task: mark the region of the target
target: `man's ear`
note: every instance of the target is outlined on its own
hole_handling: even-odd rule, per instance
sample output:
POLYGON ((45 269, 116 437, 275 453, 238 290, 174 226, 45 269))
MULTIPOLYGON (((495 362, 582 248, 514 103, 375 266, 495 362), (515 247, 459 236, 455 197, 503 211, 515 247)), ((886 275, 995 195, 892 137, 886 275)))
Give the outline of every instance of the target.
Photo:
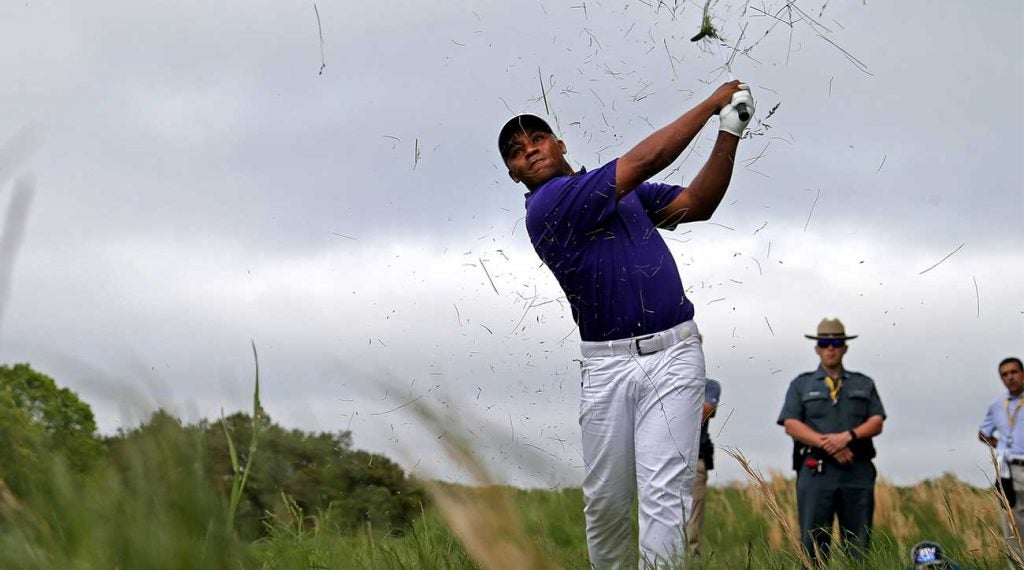
POLYGON ((567 153, 567 148, 563 140, 559 139, 558 138, 558 142, 561 153, 564 155, 567 153))
POLYGON ((510 168, 508 172, 509 177, 516 183, 520 183, 521 181, 513 172, 510 168))

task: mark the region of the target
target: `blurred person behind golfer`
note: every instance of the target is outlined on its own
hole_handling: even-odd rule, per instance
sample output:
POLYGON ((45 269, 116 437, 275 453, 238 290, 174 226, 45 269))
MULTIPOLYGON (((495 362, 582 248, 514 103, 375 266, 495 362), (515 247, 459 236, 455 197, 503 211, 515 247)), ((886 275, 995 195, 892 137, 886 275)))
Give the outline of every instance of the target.
MULTIPOLYGON (((705 388, 698 456, 695 481, 693 489, 693 504, 688 522, 686 527, 689 552, 699 555, 703 523, 706 506, 708 472, 714 469, 714 445, 709 433, 709 423, 711 418, 715 417, 721 396, 721 384, 716 380, 707 377, 705 388)), ((701 340, 703 346, 703 336, 701 340)))
MULTIPOLYGON (((702 416, 695 481, 693 489, 693 504, 686 528, 686 536, 688 544, 689 553, 699 556, 703 522, 706 506, 708 472, 714 469, 714 444, 710 437, 709 424, 711 418, 715 417, 721 396, 721 385, 717 380, 706 378, 702 416)), ((702 333, 698 336, 703 350, 705 338, 702 333)))
POLYGON ((646 138, 621 157, 591 171, 574 171, 565 158, 567 148, 544 120, 531 114, 513 117, 499 130, 498 147, 512 181, 526 185, 526 226, 534 249, 562 286, 580 333, 582 355, 580 420, 584 466, 584 506, 590 563, 598 570, 637 567, 630 518, 632 500, 638 495, 640 557, 646 566, 678 565, 685 555, 685 527, 691 507, 706 371, 691 301, 687 298, 673 256, 656 228, 674 229, 678 224, 709 219, 722 200, 732 174, 738 142, 751 116, 741 119, 737 107, 743 104, 752 115, 755 106, 747 87, 734 80, 719 87, 709 98, 646 138), (709 158, 688 187, 646 182, 675 161, 714 115, 719 115, 719 130, 709 158))

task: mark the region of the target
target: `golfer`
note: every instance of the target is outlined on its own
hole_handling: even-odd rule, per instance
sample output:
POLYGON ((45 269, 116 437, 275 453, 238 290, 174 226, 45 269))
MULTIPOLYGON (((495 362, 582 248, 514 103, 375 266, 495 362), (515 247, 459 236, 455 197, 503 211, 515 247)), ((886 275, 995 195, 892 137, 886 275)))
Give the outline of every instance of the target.
POLYGON ((709 220, 729 186, 739 139, 755 107, 747 86, 732 80, 673 122, 644 139, 624 155, 596 169, 575 172, 565 159, 566 145, 542 118, 531 115, 515 116, 500 129, 498 147, 512 180, 526 185, 526 226, 534 249, 561 284, 581 334, 583 355, 580 418, 585 474, 583 484, 587 539, 591 564, 596 569, 637 567, 630 522, 631 502, 639 492, 639 540, 641 561, 649 566, 679 565, 686 551, 685 529, 691 505, 705 386, 705 365, 691 301, 686 297, 674 259, 656 228, 674 229, 679 223, 709 220), (719 115, 719 132, 709 159, 687 188, 645 181, 672 164, 714 115, 719 115))

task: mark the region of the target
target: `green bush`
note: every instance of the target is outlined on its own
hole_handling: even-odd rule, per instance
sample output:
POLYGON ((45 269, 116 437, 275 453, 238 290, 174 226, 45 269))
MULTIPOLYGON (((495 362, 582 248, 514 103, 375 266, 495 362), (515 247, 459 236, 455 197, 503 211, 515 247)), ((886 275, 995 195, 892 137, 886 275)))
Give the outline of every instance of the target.
MULTIPOLYGON (((361 529, 366 523, 383 532, 402 532, 408 528, 425 498, 423 492, 408 479, 400 466, 383 456, 352 449, 350 433, 309 433, 298 430, 286 430, 268 419, 259 436, 258 449, 238 513, 237 526, 245 537, 254 538, 263 534, 262 518, 268 513, 281 517, 291 516, 284 497, 294 502, 299 510, 306 513, 329 512, 333 522, 341 531, 350 532, 361 529)), ((210 476, 216 488, 226 494, 230 488, 230 458, 220 421, 214 424, 201 424, 210 457, 210 476)), ((237 413, 224 419, 236 441, 248 441, 252 427, 250 415, 237 413)), ((239 449, 239 463, 245 463, 245 450, 239 449)))
POLYGON ((1 429, 28 430, 24 438, 14 434, 12 440, 23 446, 16 453, 22 461, 31 462, 32 449, 38 452, 60 455, 73 469, 84 473, 103 459, 104 449, 98 434, 93 414, 89 405, 81 401, 72 390, 58 387, 52 378, 36 371, 26 364, 18 364, 12 367, 4 365, 0 367, 0 419, 1 429))

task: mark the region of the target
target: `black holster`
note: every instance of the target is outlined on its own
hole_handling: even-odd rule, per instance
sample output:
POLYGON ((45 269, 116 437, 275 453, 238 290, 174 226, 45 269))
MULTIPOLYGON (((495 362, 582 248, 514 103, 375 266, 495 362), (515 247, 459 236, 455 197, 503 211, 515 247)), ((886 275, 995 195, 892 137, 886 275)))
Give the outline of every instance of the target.
POLYGON ((794 443, 792 459, 792 466, 793 470, 799 472, 804 463, 806 456, 811 454, 814 449, 795 440, 794 439, 794 443))
POLYGON ((709 471, 714 469, 714 445, 708 441, 707 445, 702 443, 699 447, 699 458, 703 460, 706 468, 709 471))
POLYGON ((1012 476, 1011 478, 999 478, 997 486, 1000 491, 1006 498, 1008 504, 1011 509, 1016 506, 1016 493, 1014 489, 1012 476))

